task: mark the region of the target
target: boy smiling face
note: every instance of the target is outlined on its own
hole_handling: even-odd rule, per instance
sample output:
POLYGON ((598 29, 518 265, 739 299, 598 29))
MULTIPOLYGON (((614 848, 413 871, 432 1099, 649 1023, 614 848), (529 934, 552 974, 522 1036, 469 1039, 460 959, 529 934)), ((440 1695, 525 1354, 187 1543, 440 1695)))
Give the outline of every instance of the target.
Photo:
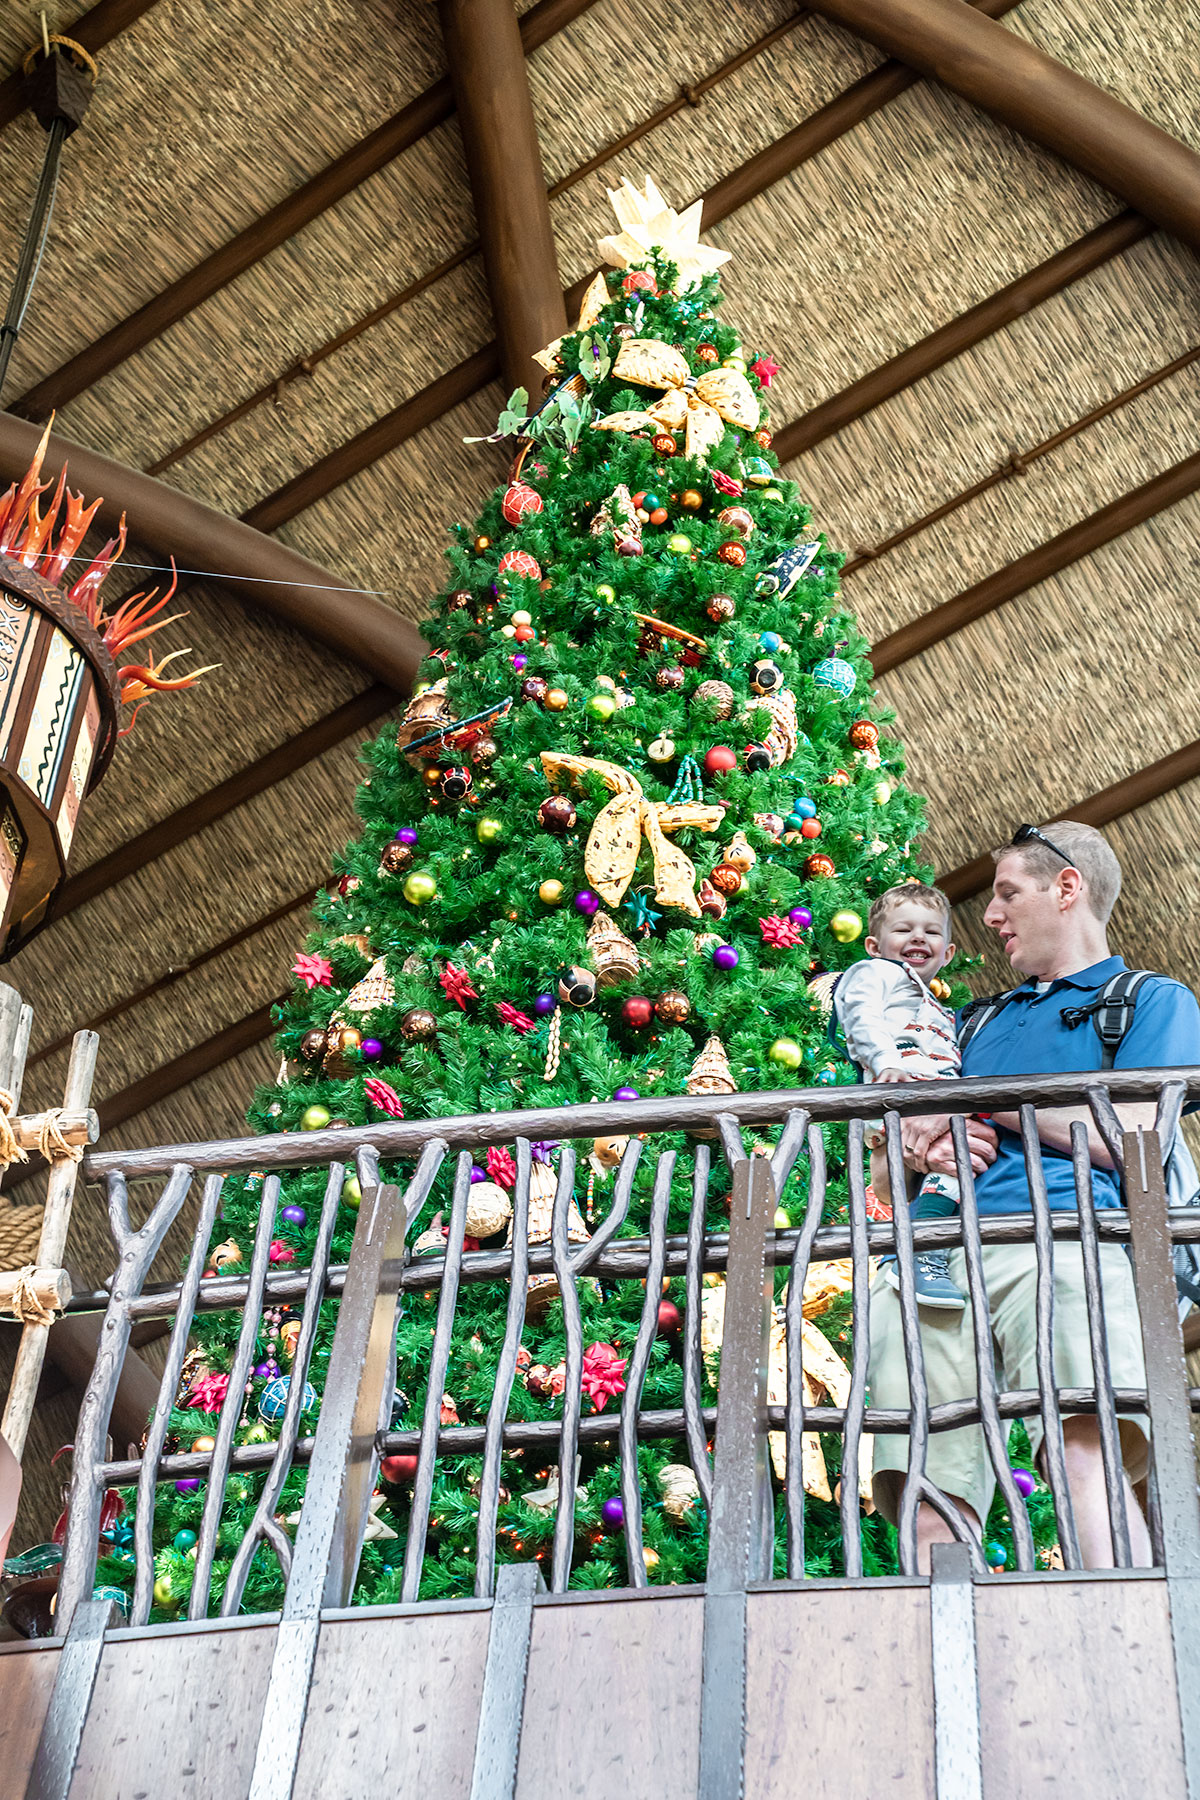
POLYGON ((865 947, 869 955, 907 963, 926 979, 936 975, 954 954, 954 944, 948 941, 949 927, 945 913, 925 900, 900 898, 890 907, 876 934, 865 938, 865 947))

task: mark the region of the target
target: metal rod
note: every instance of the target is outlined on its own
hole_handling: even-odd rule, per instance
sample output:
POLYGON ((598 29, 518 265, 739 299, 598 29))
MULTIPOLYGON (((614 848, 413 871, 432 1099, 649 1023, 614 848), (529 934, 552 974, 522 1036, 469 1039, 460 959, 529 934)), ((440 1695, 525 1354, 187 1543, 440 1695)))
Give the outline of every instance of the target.
POLYGON ((17 264, 6 312, 0 327, 0 389, 2 387, 32 293, 49 229, 57 186, 62 149, 68 134, 69 123, 65 118, 56 117, 49 128, 42 166, 17 264))
POLYGON ((709 1145, 701 1143, 696 1146, 693 1169, 692 1201, 687 1238, 683 1359, 683 1407, 689 1456, 706 1512, 711 1508, 712 1471, 701 1401, 704 1378, 701 1331, 703 1302, 702 1269, 710 1158, 709 1145))
POLYGON ((1115 1564, 1120 1568, 1131 1567, 1131 1551, 1126 1504, 1126 1494, 1118 1430, 1112 1400, 1113 1387, 1107 1339, 1104 1297, 1087 1126, 1077 1119, 1070 1125, 1074 1178, 1081 1233, 1081 1248, 1093 1373, 1097 1396, 1097 1415, 1115 1564))
POLYGON ((515 1376, 526 1311, 528 1287, 528 1230, 532 1160, 528 1139, 517 1140, 517 1175, 513 1198, 511 1271, 509 1276, 505 1332, 488 1411, 480 1487, 474 1592, 477 1598, 487 1598, 493 1592, 503 1430, 515 1376))
POLYGON ((677 1156, 673 1150, 661 1154, 656 1170, 651 1208, 650 1251, 641 1318, 627 1370, 625 1391, 622 1398, 619 1429, 620 1481, 629 1584, 636 1589, 649 1586, 643 1554, 642 1505, 637 1456, 637 1416, 653 1345, 658 1333, 658 1311, 661 1302, 667 1216, 677 1156))
MULTIPOLYGON (((560 1158, 559 1177, 553 1207, 551 1237, 554 1271, 559 1285, 566 1342, 565 1375, 562 1421, 556 1429, 549 1421, 559 1440, 559 1490, 555 1521, 551 1592, 565 1592, 569 1583, 574 1539, 574 1517, 577 1482, 576 1461, 580 1435, 583 1350, 581 1311, 567 1233, 569 1207, 574 1184, 575 1158, 572 1144, 564 1145, 560 1158)), ((605 1422, 605 1430, 611 1435, 611 1422, 605 1422)))
MULTIPOLYGON (((843 1439, 840 1502, 840 1518, 845 1576, 858 1579, 863 1573, 861 1513, 859 1497, 859 1466, 870 1342, 870 1284, 864 1168, 864 1120, 854 1120, 849 1127, 847 1154, 850 1223, 852 1243, 852 1358, 851 1383, 846 1404, 847 1421, 843 1439)), ((790 1349, 789 1364, 794 1350, 790 1349)))
POLYGON ((1082 1557, 1075 1525, 1073 1502, 1066 1469, 1064 1436, 1055 1383, 1054 1352, 1054 1317, 1055 1311, 1053 1238, 1048 1228, 1049 1206, 1035 1106, 1025 1103, 1019 1113, 1026 1179, 1034 1222, 1036 1265, 1036 1365, 1038 1386, 1042 1402, 1043 1443, 1042 1448, 1046 1476, 1051 1489, 1064 1564, 1068 1570, 1082 1567, 1082 1557))
POLYGON ((785 1507, 789 1577, 797 1580, 805 1575, 805 1493, 803 1479, 803 1443, 805 1424, 802 1341, 803 1293, 825 1203, 827 1174, 824 1141, 820 1125, 813 1123, 808 1128, 810 1183, 804 1223, 796 1240, 789 1271, 785 1318, 787 1353, 787 1410, 785 1507))

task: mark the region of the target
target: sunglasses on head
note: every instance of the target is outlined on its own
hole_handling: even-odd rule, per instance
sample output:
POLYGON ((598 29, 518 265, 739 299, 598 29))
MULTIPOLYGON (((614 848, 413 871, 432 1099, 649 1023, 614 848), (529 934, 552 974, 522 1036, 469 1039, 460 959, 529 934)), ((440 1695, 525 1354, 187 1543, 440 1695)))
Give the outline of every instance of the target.
POLYGON ((1048 848, 1068 866, 1074 868, 1074 860, 1033 824, 1025 823, 1018 826, 1012 838, 1010 847, 1020 847, 1035 841, 1048 848))

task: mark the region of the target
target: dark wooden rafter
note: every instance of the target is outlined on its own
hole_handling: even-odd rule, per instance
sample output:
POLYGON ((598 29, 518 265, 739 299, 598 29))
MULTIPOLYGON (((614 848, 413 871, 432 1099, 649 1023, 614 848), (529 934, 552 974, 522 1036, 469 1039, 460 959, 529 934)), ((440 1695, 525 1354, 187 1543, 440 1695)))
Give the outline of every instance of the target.
MULTIPOLYGON (((407 693, 426 649, 414 624, 379 598, 355 589, 285 545, 171 487, 55 434, 51 439, 45 466, 56 471, 69 460, 72 483, 87 493, 105 496, 98 519, 114 525, 124 511, 136 522, 137 538, 153 547, 164 561, 173 554, 182 568, 206 571, 238 597, 287 622, 402 694, 407 693)), ((0 412, 0 481, 19 480, 32 459, 40 434, 35 425, 0 412)))
MULTIPOLYGON (((12 407, 22 416, 41 420, 74 398, 315 220, 452 115, 455 106, 449 78, 443 78, 342 154, 336 160, 133 313, 30 388, 12 407)), ((540 0, 521 17, 520 34, 526 55, 533 52, 593 4, 593 0, 540 0)))
POLYGON ((1200 346, 1191 349, 1121 391, 1034 446, 1012 453, 1004 464, 872 547, 858 550, 840 572, 844 581, 911 540, 985 493, 1007 481, 1025 474, 1031 466, 1094 425, 1113 415, 1143 395, 1200 360, 1200 346))
MULTIPOLYGON (((92 54, 97 53, 136 22, 157 4, 157 0, 100 0, 71 23, 56 27, 92 54)), ((20 67, 0 81, 0 130, 4 129, 24 111, 27 105, 26 87, 20 67)))
MULTIPOLYGON (((1200 778, 1200 739, 1102 790, 1065 808, 1046 824, 1067 818, 1100 828, 1161 798, 1189 782, 1200 778)), ((938 884, 954 906, 985 891, 991 884, 994 862, 990 852, 975 858, 944 876, 938 878, 938 884)))
POLYGON ((400 696, 384 684, 374 684, 242 769, 69 878, 49 910, 47 923, 59 920, 141 870, 355 734, 363 731, 398 703, 400 696))
POLYGON ((1200 250, 1200 155, 1103 89, 960 0, 816 0, 812 9, 952 90, 972 104, 1064 160, 1192 247, 1200 250))
POLYGON ((567 323, 524 51, 512 0, 437 0, 500 350, 506 388, 539 393, 541 372, 533 355, 566 331, 567 323))
POLYGON ((878 678, 954 635, 967 625, 993 611, 1200 489, 1200 455, 1199 451, 960 593, 903 625, 873 647, 869 655, 878 678))
POLYGON ((1098 226, 1017 279, 776 432, 773 447, 781 462, 791 461, 988 338, 1124 252, 1151 233, 1148 221, 1128 210, 1098 226))
MULTIPOLYGON (((482 348, 251 507, 242 517, 261 531, 273 531, 474 396, 500 374, 499 346, 494 342, 482 348)), ((899 65, 888 62, 858 81, 794 129, 721 180, 703 196, 702 227, 707 230, 759 196, 912 86, 919 77, 899 65)), ((575 318, 584 292, 597 271, 591 270, 570 287, 564 296, 568 317, 575 318)), ((979 0, 980 7, 998 15, 1013 9, 1019 0, 979 0)))
MULTIPOLYGON (((146 468, 147 474, 158 475, 269 401, 278 400, 287 385, 312 374, 317 366, 384 321, 481 250, 480 239, 474 238, 349 326, 308 353, 146 468)), ((549 200, 555 199, 688 107, 699 107, 707 95, 793 30, 809 14, 802 10, 775 27, 698 82, 688 85, 675 97, 548 188, 549 200)))

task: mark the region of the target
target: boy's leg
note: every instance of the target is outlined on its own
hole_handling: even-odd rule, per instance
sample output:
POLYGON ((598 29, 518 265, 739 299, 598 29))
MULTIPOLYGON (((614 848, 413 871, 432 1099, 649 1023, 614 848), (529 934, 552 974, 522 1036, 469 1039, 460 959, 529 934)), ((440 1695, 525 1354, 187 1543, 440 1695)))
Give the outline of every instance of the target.
MULTIPOLYGON (((923 1306, 961 1310, 965 1307, 965 1295, 950 1277, 948 1250, 928 1250, 917 1253, 915 1260, 917 1300, 923 1306)), ((909 1211, 913 1224, 955 1216, 959 1210, 957 1184, 944 1176, 927 1175, 909 1211)), ((885 1278, 894 1289, 899 1289, 898 1267, 894 1257, 888 1257, 881 1265, 885 1278)))

